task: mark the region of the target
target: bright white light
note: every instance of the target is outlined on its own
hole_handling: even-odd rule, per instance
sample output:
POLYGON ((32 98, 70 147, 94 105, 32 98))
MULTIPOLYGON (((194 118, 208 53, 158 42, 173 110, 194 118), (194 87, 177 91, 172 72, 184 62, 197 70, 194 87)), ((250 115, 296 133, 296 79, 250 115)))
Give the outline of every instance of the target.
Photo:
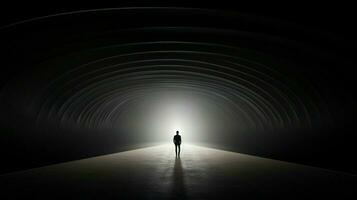
POLYGON ((126 112, 122 114, 123 118, 119 121, 120 125, 118 125, 121 130, 126 130, 129 134, 148 139, 165 142, 172 141, 172 138, 177 131, 179 131, 182 138, 183 142, 204 142, 207 138, 218 137, 224 131, 238 132, 237 123, 241 128, 245 124, 240 124, 233 120, 233 118, 213 100, 201 94, 183 91, 163 91, 165 92, 155 93, 141 99, 137 99, 136 104, 130 107, 126 108, 126 112))
POLYGON ((188 141, 195 140, 195 136, 199 133, 206 132, 207 125, 204 121, 204 115, 206 111, 197 103, 197 99, 183 95, 177 95, 164 96, 152 103, 151 108, 148 113, 149 115, 145 122, 146 126, 151 128, 150 132, 154 133, 158 133, 164 138, 170 138, 174 135, 176 131, 179 131, 183 138, 188 141))

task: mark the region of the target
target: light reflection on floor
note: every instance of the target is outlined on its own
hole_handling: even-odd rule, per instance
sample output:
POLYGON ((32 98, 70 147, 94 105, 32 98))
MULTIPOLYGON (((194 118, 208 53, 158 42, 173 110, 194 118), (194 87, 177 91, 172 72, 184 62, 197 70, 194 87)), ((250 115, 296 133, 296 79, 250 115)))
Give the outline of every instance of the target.
POLYGON ((311 197, 311 195, 335 195, 340 197, 344 195, 355 195, 356 176, 339 173, 306 166, 252 156, 193 145, 183 144, 180 158, 175 158, 174 145, 165 144, 157 146, 118 153, 86 159, 35 169, 0 177, 0 183, 5 192, 1 194, 11 198, 18 197, 26 198, 33 197, 46 199, 51 198, 60 198, 103 199, 107 198, 132 199, 217 199, 223 196, 233 198, 247 197, 252 198, 275 197, 287 196, 291 197, 311 197))

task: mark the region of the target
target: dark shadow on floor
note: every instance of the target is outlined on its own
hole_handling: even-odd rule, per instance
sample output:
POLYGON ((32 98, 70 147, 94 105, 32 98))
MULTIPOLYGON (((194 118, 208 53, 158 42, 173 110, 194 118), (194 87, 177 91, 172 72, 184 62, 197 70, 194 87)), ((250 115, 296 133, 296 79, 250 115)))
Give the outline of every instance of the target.
POLYGON ((179 157, 176 157, 173 171, 172 180, 172 186, 170 195, 171 199, 185 199, 187 198, 186 193, 184 175, 184 171, 182 167, 181 160, 179 157))

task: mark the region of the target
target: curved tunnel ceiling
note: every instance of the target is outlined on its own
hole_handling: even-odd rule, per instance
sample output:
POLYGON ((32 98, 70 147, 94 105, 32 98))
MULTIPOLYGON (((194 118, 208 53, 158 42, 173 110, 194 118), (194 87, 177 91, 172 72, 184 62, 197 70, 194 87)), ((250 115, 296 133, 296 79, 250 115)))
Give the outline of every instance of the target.
POLYGON ((252 128, 264 129, 269 128, 285 128, 297 126, 312 126, 312 120, 319 119, 321 109, 316 104, 315 100, 305 94, 299 94, 283 75, 264 65, 239 56, 242 50, 210 43, 191 43, 175 41, 157 41, 159 42, 136 43, 115 46, 92 50, 74 55, 80 59, 81 65, 72 67, 69 71, 49 82, 44 91, 34 103, 34 109, 38 110, 37 117, 40 124, 43 119, 55 120, 59 123, 73 123, 86 127, 93 127, 112 126, 123 110, 135 105, 139 99, 144 99, 153 95, 176 91, 187 92, 210 99, 221 107, 234 117, 239 117, 252 128), (107 51, 103 57, 87 60, 88 55, 103 55, 100 51, 107 51), (123 48, 129 48, 129 51, 119 52, 123 48))
POLYGON ((15 110, 40 129, 47 125, 65 128, 85 130, 114 130, 119 133, 126 132, 139 136, 146 135, 162 140, 166 138, 161 136, 167 131, 169 136, 177 129, 182 130, 190 140, 196 141, 205 134, 231 140, 234 135, 251 134, 255 135, 301 129, 322 129, 332 125, 331 112, 327 106, 325 94, 321 93, 319 81, 324 80, 323 74, 318 78, 312 68, 323 64, 333 57, 331 53, 324 50, 323 45, 331 45, 323 39, 328 36, 312 30, 308 31, 295 25, 275 20, 234 13, 210 10, 174 8, 129 8, 125 9, 110 9, 74 12, 39 18, 10 25, 2 28, 2 34, 16 38, 6 44, 14 60, 12 70, 21 68, 22 72, 16 71, 16 77, 8 80, 3 90, 3 101, 16 102, 15 110))

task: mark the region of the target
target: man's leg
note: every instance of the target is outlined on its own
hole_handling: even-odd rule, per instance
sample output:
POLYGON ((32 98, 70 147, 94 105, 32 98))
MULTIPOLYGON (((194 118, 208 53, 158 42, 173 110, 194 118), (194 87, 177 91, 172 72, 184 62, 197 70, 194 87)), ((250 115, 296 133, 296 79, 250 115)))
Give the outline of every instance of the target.
POLYGON ((179 150, 178 155, 180 158, 180 145, 177 145, 179 150))
POLYGON ((179 146, 175 144, 175 148, 176 158, 177 156, 177 146, 179 146))

